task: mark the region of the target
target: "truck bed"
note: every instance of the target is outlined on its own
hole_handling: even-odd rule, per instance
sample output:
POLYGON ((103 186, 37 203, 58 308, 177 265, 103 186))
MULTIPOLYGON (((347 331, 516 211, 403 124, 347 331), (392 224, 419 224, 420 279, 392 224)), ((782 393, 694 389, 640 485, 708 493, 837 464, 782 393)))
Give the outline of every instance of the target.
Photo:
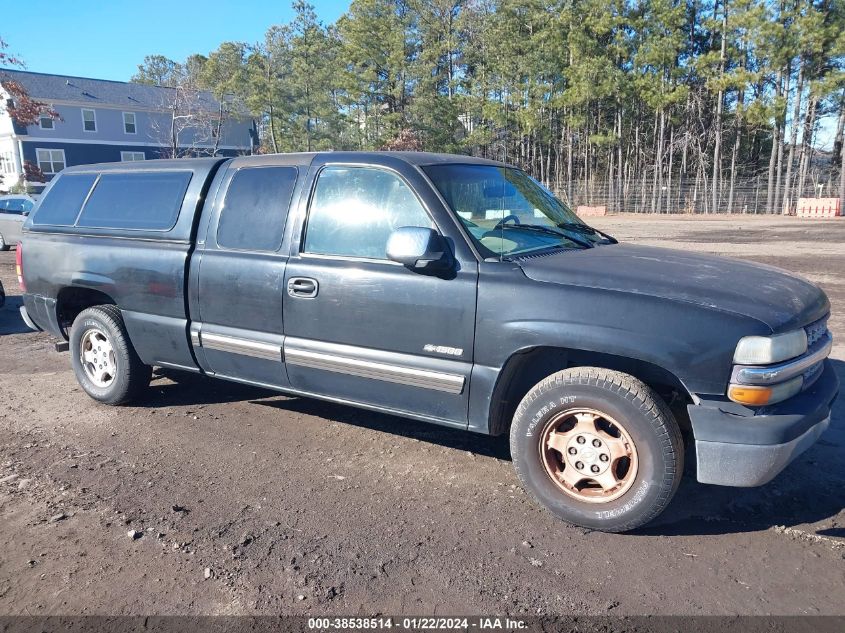
MULTIPOLYGON (((174 224, 166 229, 81 226, 79 217, 70 225, 26 222, 22 253, 27 280, 25 303, 29 315, 39 327, 61 337, 73 315, 57 310, 57 304, 67 304, 65 293, 89 294, 101 293, 120 305, 130 338, 146 342, 137 350, 143 361, 187 369, 197 370, 187 331, 187 280, 188 262, 195 241, 197 221, 214 175, 226 159, 207 158, 149 163, 120 163, 72 167, 52 182, 46 193, 56 189, 50 196, 44 196, 57 208, 54 214, 35 214, 36 218, 72 215, 74 200, 56 194, 75 177, 99 178, 129 172, 145 172, 152 175, 187 171, 190 175, 174 224)), ((115 199, 114 204, 138 204, 138 197, 115 199)))

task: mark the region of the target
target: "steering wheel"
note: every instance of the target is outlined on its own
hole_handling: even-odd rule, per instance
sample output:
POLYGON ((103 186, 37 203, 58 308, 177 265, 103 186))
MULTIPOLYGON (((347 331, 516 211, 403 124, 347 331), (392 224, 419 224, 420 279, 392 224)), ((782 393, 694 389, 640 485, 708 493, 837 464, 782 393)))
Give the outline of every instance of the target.
POLYGON ((513 214, 510 214, 503 218, 494 226, 493 230, 498 230, 502 228, 508 221, 512 221, 516 225, 520 225, 521 222, 518 216, 513 214))

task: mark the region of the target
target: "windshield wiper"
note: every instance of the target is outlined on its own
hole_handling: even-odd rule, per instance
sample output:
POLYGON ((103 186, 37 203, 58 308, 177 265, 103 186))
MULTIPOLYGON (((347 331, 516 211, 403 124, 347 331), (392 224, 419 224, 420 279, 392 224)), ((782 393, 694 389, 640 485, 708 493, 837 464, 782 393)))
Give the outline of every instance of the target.
POLYGON ((573 230, 580 233, 587 234, 592 234, 599 235, 605 239, 611 244, 618 244, 618 240, 610 235, 603 232, 588 225, 574 222, 558 223, 557 226, 564 229, 573 230))
POLYGON ((564 238, 573 242, 586 248, 593 248, 595 245, 589 241, 567 234, 560 230, 547 226, 531 224, 503 224, 493 230, 504 229, 523 229, 531 231, 540 232, 564 238))

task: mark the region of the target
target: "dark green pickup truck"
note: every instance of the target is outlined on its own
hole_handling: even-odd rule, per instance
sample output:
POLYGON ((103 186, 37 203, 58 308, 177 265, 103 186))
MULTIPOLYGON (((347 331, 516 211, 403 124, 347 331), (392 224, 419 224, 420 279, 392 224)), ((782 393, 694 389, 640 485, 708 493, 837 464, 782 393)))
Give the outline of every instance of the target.
POLYGON ((769 481, 826 430, 839 384, 829 361, 828 298, 812 283, 772 267, 663 249, 626 245, 587 225, 524 172, 500 163, 468 157, 419 153, 347 153, 337 152, 95 165, 67 169, 54 179, 26 224, 18 253, 26 322, 67 340, 79 384, 95 399, 109 404, 125 403, 147 386, 153 365, 209 375, 488 434, 509 433, 514 465, 525 487, 559 518, 595 529, 625 531, 648 522, 667 506, 681 479, 685 454, 692 457, 699 482, 752 487, 769 481))

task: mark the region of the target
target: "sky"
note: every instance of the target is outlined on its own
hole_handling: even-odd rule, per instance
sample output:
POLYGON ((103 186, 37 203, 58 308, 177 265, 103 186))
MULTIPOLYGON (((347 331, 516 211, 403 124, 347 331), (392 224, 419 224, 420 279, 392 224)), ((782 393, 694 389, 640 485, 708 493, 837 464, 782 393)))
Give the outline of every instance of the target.
MULTIPOLYGON (((1 11, 0 35, 9 45, 7 52, 19 56, 29 71, 128 81, 146 55, 157 54, 179 61, 194 53, 208 54, 224 41, 242 41, 250 43, 261 41, 269 26, 290 21, 293 13, 290 0, 138 0, 131 2, 92 0, 87 1, 49 0, 30 10, 1 11)), ((324 23, 332 23, 349 8, 349 0, 312 0, 319 17, 324 23)))

